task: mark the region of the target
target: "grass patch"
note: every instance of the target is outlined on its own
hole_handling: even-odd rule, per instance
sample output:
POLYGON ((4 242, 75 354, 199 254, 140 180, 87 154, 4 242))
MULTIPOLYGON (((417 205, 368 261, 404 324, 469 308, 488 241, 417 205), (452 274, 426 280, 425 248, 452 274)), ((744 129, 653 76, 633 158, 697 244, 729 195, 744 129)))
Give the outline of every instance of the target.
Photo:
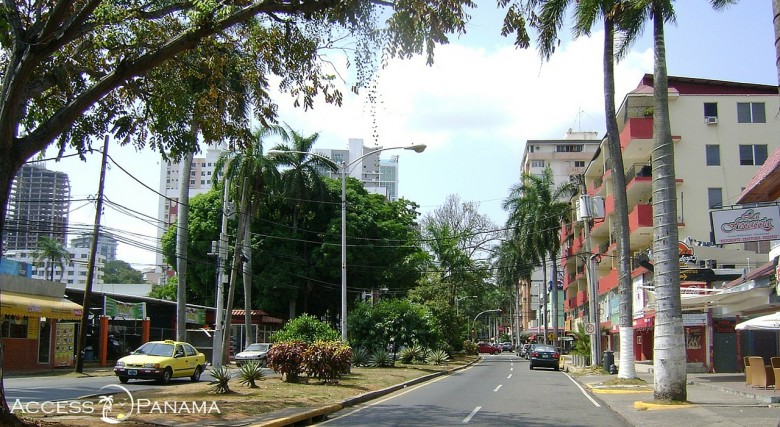
POLYGON ((645 386, 649 384, 645 380, 638 378, 624 379, 618 378, 614 378, 603 382, 602 385, 609 386, 645 386))
MULTIPOLYGON (((305 375, 300 383, 285 383, 278 377, 265 377, 257 382, 258 388, 253 389, 239 383, 237 377, 230 382, 232 394, 214 394, 209 391, 211 387, 205 380, 194 384, 184 380, 174 380, 171 384, 133 393, 133 400, 146 399, 150 402, 208 402, 207 407, 214 401, 219 408, 220 414, 171 414, 149 413, 133 414, 126 424, 137 426, 151 425, 153 421, 170 421, 205 424, 217 421, 235 421, 262 414, 292 407, 317 407, 339 403, 344 400, 365 393, 382 389, 433 373, 446 371, 476 361, 478 356, 457 356, 449 361, 449 365, 436 366, 428 365, 399 365, 383 368, 353 367, 350 373, 343 376, 337 384, 327 384, 311 379, 307 382, 305 375)), ((98 404, 98 399, 93 399, 96 411, 89 416, 81 416, 75 419, 46 419, 47 422, 57 422, 59 426, 79 426, 100 424, 102 404, 98 404)), ((121 408, 123 403, 129 407, 129 403, 123 400, 127 398, 118 394, 114 396, 113 409, 121 408)))

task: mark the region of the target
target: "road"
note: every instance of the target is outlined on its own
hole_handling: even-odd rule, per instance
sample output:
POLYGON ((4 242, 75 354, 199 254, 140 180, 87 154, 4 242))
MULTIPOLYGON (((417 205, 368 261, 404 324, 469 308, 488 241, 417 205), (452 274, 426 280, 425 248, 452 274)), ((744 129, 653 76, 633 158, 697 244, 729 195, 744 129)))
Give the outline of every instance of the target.
POLYGON ((484 360, 466 369, 389 395, 376 401, 343 410, 330 416, 329 420, 322 423, 332 426, 354 426, 465 425, 486 426, 509 425, 538 426, 628 426, 625 420, 592 398, 573 380, 565 373, 542 368, 529 371, 529 362, 510 353, 498 355, 484 355, 484 360))

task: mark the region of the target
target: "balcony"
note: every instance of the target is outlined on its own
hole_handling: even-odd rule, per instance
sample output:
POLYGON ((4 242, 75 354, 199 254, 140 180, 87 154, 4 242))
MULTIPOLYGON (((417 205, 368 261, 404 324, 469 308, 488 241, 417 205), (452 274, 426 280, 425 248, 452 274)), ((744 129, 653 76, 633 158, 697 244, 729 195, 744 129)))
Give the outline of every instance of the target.
POLYGON ((618 283, 618 271, 615 269, 613 269, 605 276, 600 277, 598 285, 598 293, 601 295, 608 292, 613 289, 617 287, 618 283))
POLYGON ((582 291, 577 293, 576 298, 576 306, 578 307, 583 305, 587 299, 586 292, 582 291))
POLYGON ((646 204, 637 204, 628 216, 631 244, 635 247, 647 247, 652 243, 653 227, 653 212, 652 205, 646 204))
POLYGON ((650 158, 652 148, 653 128, 653 118, 630 118, 626 120, 624 128, 620 135, 620 143, 624 161, 628 163, 630 161, 636 161, 643 162, 650 158))

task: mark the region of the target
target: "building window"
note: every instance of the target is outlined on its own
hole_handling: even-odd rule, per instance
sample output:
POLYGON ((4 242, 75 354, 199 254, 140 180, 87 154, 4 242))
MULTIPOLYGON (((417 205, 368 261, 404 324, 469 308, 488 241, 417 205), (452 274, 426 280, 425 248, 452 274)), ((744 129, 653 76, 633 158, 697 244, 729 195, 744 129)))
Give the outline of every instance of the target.
POLYGON ((195 185, 195 180, 190 180, 190 185, 195 185))
POLYGON ((763 165, 767 158, 768 152, 767 145, 739 145, 740 165, 763 165))
POLYGON ((704 105, 704 116, 705 118, 710 117, 718 117, 718 114, 717 103, 714 103, 706 102, 702 105, 704 105))
POLYGON ((532 160, 531 163, 531 167, 538 168, 544 168, 545 166, 545 161, 543 160, 532 160))
POLYGON ((559 152, 582 152, 583 150, 583 145, 579 144, 568 144, 566 145, 557 145, 556 147, 556 151, 559 152))
POLYGON ((710 209, 722 208, 722 188, 708 188, 708 204, 710 209))
POLYGON ((585 166, 585 161, 575 161, 574 163, 574 167, 577 168, 584 168, 585 166))
POLYGON ((201 180, 200 184, 203 185, 205 185, 205 180, 201 180))
POLYGON ((2 323, 0 326, 0 335, 4 338, 27 338, 28 318, 26 317, 6 315, 3 319, 2 323))
POLYGON ((721 166, 720 156, 720 152, 719 145, 706 145, 706 166, 721 166))
POLYGON ((738 123, 766 123, 765 104, 757 102, 755 103, 737 103, 738 123))

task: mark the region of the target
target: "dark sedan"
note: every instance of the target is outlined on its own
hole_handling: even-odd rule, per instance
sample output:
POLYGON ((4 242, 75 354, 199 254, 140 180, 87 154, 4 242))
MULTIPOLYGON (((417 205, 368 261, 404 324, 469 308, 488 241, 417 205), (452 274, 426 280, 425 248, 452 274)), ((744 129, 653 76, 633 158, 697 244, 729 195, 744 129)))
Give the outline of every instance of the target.
POLYGON ((529 368, 532 370, 536 367, 550 367, 557 371, 559 370, 560 355, 555 346, 549 345, 536 345, 531 351, 529 356, 530 364, 529 368))

